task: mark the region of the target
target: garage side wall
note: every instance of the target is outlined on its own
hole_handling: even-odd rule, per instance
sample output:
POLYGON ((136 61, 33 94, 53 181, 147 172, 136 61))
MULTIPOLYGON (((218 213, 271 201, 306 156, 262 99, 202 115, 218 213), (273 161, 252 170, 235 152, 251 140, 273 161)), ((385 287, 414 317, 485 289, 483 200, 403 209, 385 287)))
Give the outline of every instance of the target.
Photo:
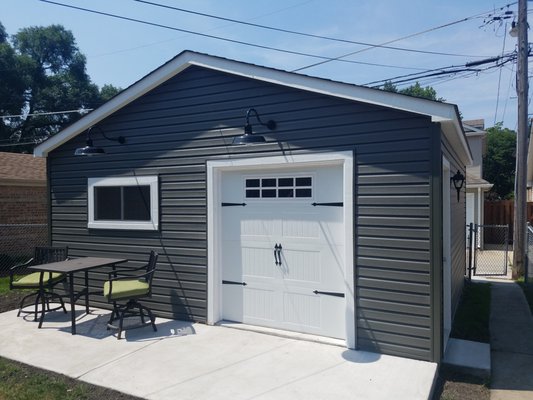
MULTIPOLYGON (((99 125, 110 136, 125 135, 127 143, 123 146, 94 134, 95 145, 104 146, 107 155, 97 158, 73 157, 74 149, 84 145, 85 137, 81 135, 50 153, 51 232, 53 245, 68 245, 71 256, 97 255, 129 258, 129 266, 137 266, 146 261, 150 249, 155 249, 160 255, 150 307, 160 316, 199 321, 206 321, 207 278, 206 197, 206 160, 344 150, 353 150, 355 154, 355 254, 357 342, 361 349, 431 361, 432 324, 430 300, 430 147, 431 123, 429 118, 278 86, 197 67, 191 67, 109 117, 99 125), (87 178, 156 175, 159 179, 160 228, 157 232, 87 229, 87 178), (246 109, 256 107, 263 120, 275 119, 279 126, 275 132, 267 132, 257 124, 254 131, 267 135, 268 144, 249 147, 231 147, 232 137, 242 133, 246 109)), ((92 274, 91 285, 97 290, 106 276, 103 270, 92 274)), ((94 297, 95 305, 106 306, 101 297, 94 297)))
MULTIPOLYGON (((451 299, 452 307, 452 320, 460 300, 463 288, 466 264, 466 250, 465 246, 466 240, 466 189, 464 184, 461 191, 459 203, 457 200, 457 193, 452 184, 450 192, 451 218, 451 247, 452 269, 451 283, 452 289, 451 299)), ((443 155, 450 161, 450 172, 453 176, 458 170, 464 175, 466 175, 465 169, 452 147, 446 139, 444 135, 441 135, 442 141, 442 149, 443 155)))

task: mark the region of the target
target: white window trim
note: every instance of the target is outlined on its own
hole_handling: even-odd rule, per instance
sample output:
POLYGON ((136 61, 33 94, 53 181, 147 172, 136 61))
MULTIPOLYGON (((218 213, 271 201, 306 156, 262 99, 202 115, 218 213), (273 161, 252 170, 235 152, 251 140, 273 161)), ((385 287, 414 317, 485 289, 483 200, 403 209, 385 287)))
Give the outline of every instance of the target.
POLYGON ((88 228, 93 229, 151 230, 159 230, 159 199, 158 176, 143 176, 141 177, 124 177, 102 178, 88 178, 88 228), (95 220, 94 205, 94 188, 105 186, 145 186, 150 185, 150 211, 151 221, 126 221, 104 220, 95 220))
POLYGON ((353 224, 354 209, 353 182, 354 154, 350 151, 340 151, 342 152, 321 153, 227 160, 215 160, 207 162, 207 192, 208 266, 207 323, 213 325, 222 319, 222 288, 221 247, 222 227, 221 214, 222 172, 248 169, 252 167, 270 168, 291 167, 295 166, 310 167, 341 164, 343 168, 343 213, 345 245, 344 256, 345 262, 344 269, 346 289, 345 304, 346 338, 346 347, 353 349, 357 347, 354 265, 354 248, 352 244, 354 235, 353 224))

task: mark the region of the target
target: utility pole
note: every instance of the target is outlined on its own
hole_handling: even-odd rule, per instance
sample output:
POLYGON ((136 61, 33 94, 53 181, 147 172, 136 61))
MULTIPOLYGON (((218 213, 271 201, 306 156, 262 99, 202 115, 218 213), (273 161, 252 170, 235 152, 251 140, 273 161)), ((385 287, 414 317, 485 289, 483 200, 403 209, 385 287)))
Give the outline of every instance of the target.
POLYGON ((525 264, 526 232, 526 195, 527 153, 528 145, 527 141, 528 93, 528 56, 529 50, 527 34, 528 25, 527 22, 527 0, 518 0, 518 20, 516 24, 518 29, 518 42, 517 73, 516 77, 518 104, 518 116, 516 148, 515 202, 514 228, 513 247, 513 263, 512 274, 514 280, 524 273, 525 264))

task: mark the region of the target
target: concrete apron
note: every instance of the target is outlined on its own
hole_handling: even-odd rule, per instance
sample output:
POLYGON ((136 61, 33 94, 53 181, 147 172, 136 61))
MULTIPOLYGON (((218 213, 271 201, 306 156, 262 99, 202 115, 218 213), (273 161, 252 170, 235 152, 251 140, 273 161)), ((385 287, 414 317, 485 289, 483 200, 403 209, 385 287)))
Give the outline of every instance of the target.
POLYGON ((361 351, 354 351, 335 346, 228 328, 157 318, 157 333, 149 327, 127 331, 124 339, 119 341, 106 327, 109 311, 93 310, 90 315, 85 315, 80 307, 77 325, 78 335, 70 335, 70 314, 55 312, 47 314, 42 330, 37 328, 37 323, 28 318, 16 317, 16 310, 0 314, 0 356, 38 367, 50 370, 87 382, 148 399, 281 399, 429 399, 437 370, 437 364, 361 351))

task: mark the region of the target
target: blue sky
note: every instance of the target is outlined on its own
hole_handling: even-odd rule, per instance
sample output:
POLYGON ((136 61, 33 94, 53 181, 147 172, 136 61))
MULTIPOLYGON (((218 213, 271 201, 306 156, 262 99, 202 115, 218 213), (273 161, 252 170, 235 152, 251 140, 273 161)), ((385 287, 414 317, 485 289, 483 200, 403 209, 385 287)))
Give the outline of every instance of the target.
MULTIPOLYGON (((87 13, 33 0, 2 0, 0 19, 10 35, 25 27, 61 24, 72 31, 80 49, 87 57, 88 72, 94 82, 101 86, 108 83, 125 88, 185 49, 193 50, 281 69, 292 70, 314 63, 316 59, 245 46, 87 13)), ((493 10, 500 16, 499 8, 513 2, 488 2, 484 0, 367 0, 272 0, 268 1, 216 0, 152 0, 158 3, 274 27, 351 40, 379 44, 493 10)), ((517 40, 506 34, 505 24, 493 23, 485 24, 486 16, 482 16, 396 42, 390 45, 414 49, 459 54, 465 56, 440 56, 373 48, 346 58, 355 61, 391 65, 386 67, 337 62, 331 62, 301 71, 306 74, 357 84, 361 84, 429 69, 458 65, 501 54, 505 39, 505 51, 513 51, 517 40)), ((279 33, 163 9, 131 0, 56 0, 64 3, 222 37, 301 52, 333 57, 363 49, 363 46, 279 33)), ((438 96, 458 105, 465 119, 484 118, 487 127, 502 120, 507 128, 516 129, 516 97, 513 64, 509 63, 501 69, 496 69, 459 79, 420 80, 422 84, 429 84, 437 90, 438 96)), ((508 8, 516 13, 518 5, 514 4, 508 8)))

